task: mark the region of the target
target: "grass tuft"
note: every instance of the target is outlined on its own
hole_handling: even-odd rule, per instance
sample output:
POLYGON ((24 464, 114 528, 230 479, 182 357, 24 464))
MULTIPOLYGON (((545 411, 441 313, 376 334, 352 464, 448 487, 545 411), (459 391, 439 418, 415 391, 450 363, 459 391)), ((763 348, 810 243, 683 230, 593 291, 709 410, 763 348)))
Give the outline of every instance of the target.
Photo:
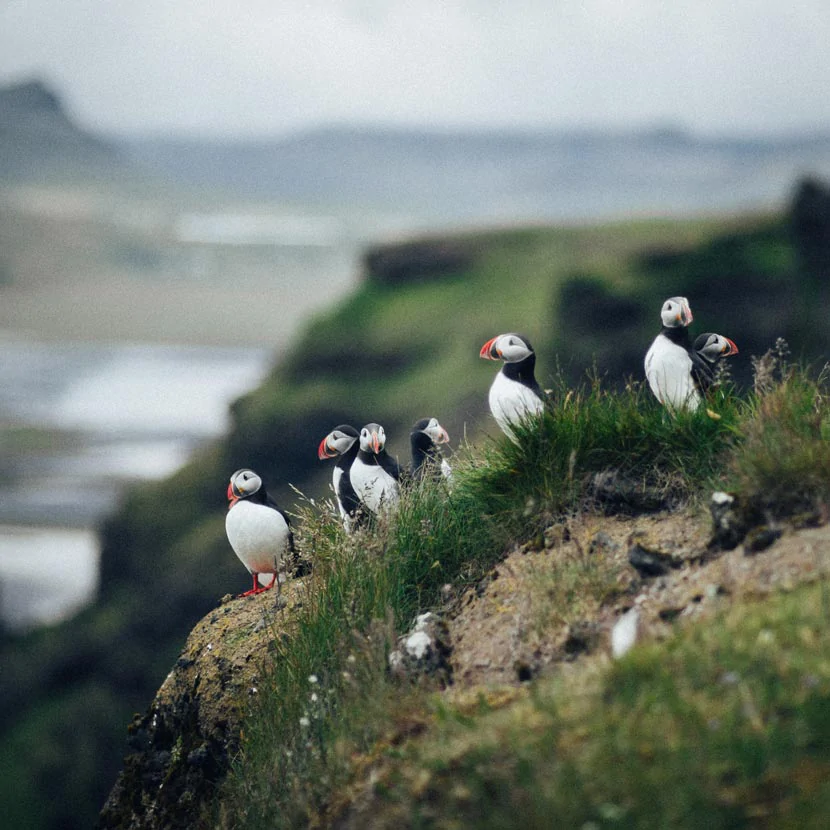
POLYGON ((790 365, 770 352, 756 366, 756 392, 750 399, 748 415, 741 426, 742 441, 731 462, 732 487, 740 492, 759 520, 771 520, 791 516, 798 513, 824 510, 830 499, 830 405, 827 366, 815 379, 805 370, 790 365))
POLYGON ((628 502, 633 511, 649 506, 664 507, 691 497, 705 484, 711 481, 722 466, 723 457, 734 437, 742 408, 727 386, 710 405, 719 417, 713 418, 703 409, 669 415, 642 384, 632 382, 622 391, 607 391, 596 378, 576 390, 567 390, 560 381, 544 414, 516 429, 516 443, 504 437, 485 449, 468 482, 488 514, 520 535, 531 534, 565 512, 607 500, 618 508, 628 502))

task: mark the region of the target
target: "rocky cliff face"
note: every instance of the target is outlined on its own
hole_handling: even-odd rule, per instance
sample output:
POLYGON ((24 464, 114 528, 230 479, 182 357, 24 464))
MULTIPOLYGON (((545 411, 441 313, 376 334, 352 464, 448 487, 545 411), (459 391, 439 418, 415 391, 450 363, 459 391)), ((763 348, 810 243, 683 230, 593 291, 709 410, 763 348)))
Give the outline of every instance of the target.
POLYGON ((192 828, 211 825, 211 804, 216 785, 223 779, 239 746, 241 723, 251 701, 257 697, 260 678, 274 656, 275 645, 287 630, 292 610, 303 593, 304 581, 296 579, 281 587, 279 608, 276 591, 243 598, 224 597, 219 606, 200 621, 189 636, 181 654, 144 715, 136 715, 128 730, 129 753, 124 760, 124 767, 102 811, 99 826, 105 828, 192 828))

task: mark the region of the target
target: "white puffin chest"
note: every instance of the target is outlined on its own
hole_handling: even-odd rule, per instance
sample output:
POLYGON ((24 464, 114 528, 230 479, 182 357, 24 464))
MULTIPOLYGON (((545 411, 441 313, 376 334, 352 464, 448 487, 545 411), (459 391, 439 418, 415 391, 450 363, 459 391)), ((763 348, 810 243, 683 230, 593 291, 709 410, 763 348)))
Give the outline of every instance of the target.
POLYGON ((339 491, 340 482, 343 475, 343 469, 335 465, 332 476, 332 485, 342 519, 345 518, 347 514, 340 500, 339 491))
POLYGON ((528 417, 540 413, 543 409, 543 403, 537 394, 525 385, 508 377, 501 370, 496 376, 489 390, 489 405, 494 418, 504 432, 512 436, 510 425, 518 423, 528 417))
POLYGON ((693 380, 692 371, 693 364, 690 356, 686 349, 674 343, 662 334, 656 337, 645 357, 645 372, 650 388, 660 402, 671 409, 696 408, 701 404, 702 400, 693 380))
POLYGON ((350 470, 350 478, 352 486, 361 502, 373 513, 377 513, 384 508, 390 507, 397 503, 399 491, 398 481, 379 465, 364 463, 359 456, 354 462, 350 470))
POLYGON ((226 516, 226 531, 230 544, 241 561, 250 573, 274 573, 278 571, 281 560, 288 548, 289 528, 285 519, 278 511, 265 505, 253 503, 243 499, 232 506, 226 516))

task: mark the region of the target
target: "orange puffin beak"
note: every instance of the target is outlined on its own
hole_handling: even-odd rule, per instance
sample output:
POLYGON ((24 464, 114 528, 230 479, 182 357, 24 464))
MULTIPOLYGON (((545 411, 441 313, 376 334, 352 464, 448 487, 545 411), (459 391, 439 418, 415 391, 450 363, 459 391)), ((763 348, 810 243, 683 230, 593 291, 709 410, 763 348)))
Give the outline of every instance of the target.
POLYGON ((381 446, 379 437, 377 433, 373 431, 371 434, 372 436, 372 442, 371 440, 373 450, 376 455, 381 449, 381 446))
POLYGON ((227 490, 227 497, 229 501, 229 509, 240 499, 234 493, 232 483, 229 483, 227 490))
POLYGON ((724 338, 728 344, 721 353, 723 357, 731 356, 739 353, 738 347, 732 340, 728 338, 724 338))
POLYGON ((693 315, 690 306, 685 301, 682 305, 680 314, 678 316, 678 321, 684 326, 689 326, 693 321, 693 315))
POLYGON ((318 449, 318 458, 321 460, 329 458, 334 457, 337 453, 331 450, 328 445, 328 435, 320 442, 318 449))
POLYGON ((501 358, 501 353, 496 349, 494 347, 495 341, 499 338, 496 336, 487 341, 482 347, 480 351, 480 357, 486 359, 495 360, 501 358))

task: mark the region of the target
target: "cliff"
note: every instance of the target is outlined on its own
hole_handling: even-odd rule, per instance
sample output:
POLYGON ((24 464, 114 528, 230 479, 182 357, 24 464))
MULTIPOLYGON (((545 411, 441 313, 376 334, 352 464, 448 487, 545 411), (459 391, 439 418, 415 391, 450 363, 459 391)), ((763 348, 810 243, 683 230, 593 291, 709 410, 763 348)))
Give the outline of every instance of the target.
POLYGON ((241 727, 250 699, 255 698, 282 636, 288 636, 292 610, 303 594, 303 582, 291 581, 281 591, 282 608, 275 606, 276 593, 238 599, 228 596, 193 628, 183 649, 145 715, 135 717, 128 730, 129 755, 101 813, 101 827, 137 828, 209 826, 214 795, 239 748, 241 727))
MULTIPOLYGON (((414 758, 439 750, 441 726, 435 708, 470 710, 471 701, 485 701, 485 711, 521 721, 531 694, 556 678, 575 686, 608 671, 623 628, 635 615, 632 639, 638 646, 684 638, 692 626, 727 626, 728 619, 760 612, 770 616, 787 595, 803 596, 804 585, 826 580, 830 562, 830 530, 822 517, 811 516, 808 522, 820 527, 778 526, 775 535, 754 535, 729 551, 720 549, 721 519, 715 524, 699 510, 680 510, 639 517, 586 514, 545 528, 539 541, 513 546, 479 584, 432 611, 442 624, 426 628, 430 642, 424 655, 403 636, 398 647, 409 662, 389 661, 405 702, 399 715, 407 725, 396 724, 367 756, 352 756, 348 785, 331 794, 326 811, 312 822, 321 826, 379 828, 412 826, 413 814, 431 815, 437 823, 459 810, 457 791, 467 778, 460 772, 455 782, 414 758), (588 559, 602 589, 567 596, 569 573, 588 559), (407 689, 414 680, 432 691, 415 712, 407 689), (650 552, 649 567, 643 566, 643 551, 650 552), (399 798, 389 799, 388 789, 398 791, 399 798)), ((101 828, 182 828, 236 826, 216 796, 239 748, 243 724, 280 655, 281 644, 295 626, 299 598, 322 588, 311 580, 289 580, 282 592, 285 607, 277 611, 273 595, 225 600, 198 623, 148 711, 130 725, 130 754, 101 815, 101 828)), ((484 746, 491 737, 485 718, 481 717, 455 761, 459 765, 478 741, 484 746)), ((772 800, 767 815, 787 815, 791 807, 772 800)), ((723 677, 740 670, 726 657, 718 667, 723 677)), ((469 818, 479 813, 468 803, 460 809, 469 818)), ((814 680, 824 695, 829 677, 814 680)), ((376 691, 369 686, 359 692, 370 697, 376 691)))

